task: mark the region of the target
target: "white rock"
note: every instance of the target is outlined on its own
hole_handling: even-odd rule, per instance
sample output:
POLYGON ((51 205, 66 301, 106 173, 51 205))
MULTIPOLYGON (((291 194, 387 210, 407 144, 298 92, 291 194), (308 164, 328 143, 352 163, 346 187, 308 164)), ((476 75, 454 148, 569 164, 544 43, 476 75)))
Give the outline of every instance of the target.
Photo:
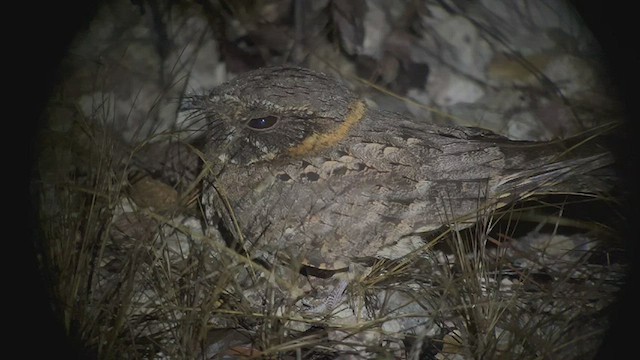
POLYGON ((427 92, 434 95, 433 99, 436 104, 443 107, 447 107, 462 103, 474 103, 485 95, 483 88, 473 82, 453 73, 439 73, 435 72, 430 77, 427 84, 427 92))

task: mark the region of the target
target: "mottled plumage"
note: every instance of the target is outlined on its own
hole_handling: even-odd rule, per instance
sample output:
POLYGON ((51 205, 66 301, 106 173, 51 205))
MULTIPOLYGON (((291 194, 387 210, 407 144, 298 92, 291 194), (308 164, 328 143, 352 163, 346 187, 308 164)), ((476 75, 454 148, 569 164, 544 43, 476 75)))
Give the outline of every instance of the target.
POLYGON ((611 164, 611 157, 606 151, 583 146, 567 152, 567 142, 537 144, 511 141, 486 131, 469 128, 439 126, 409 119, 398 114, 371 109, 344 85, 332 77, 298 67, 270 67, 246 73, 216 88, 209 95, 192 97, 184 103, 183 110, 207 123, 206 158, 210 172, 204 183, 202 201, 210 225, 221 218, 225 227, 246 251, 277 252, 331 264, 338 259, 368 256, 398 257, 421 245, 424 233, 454 224, 465 226, 473 222, 479 209, 493 209, 542 190, 600 190, 600 185, 593 171, 611 164))

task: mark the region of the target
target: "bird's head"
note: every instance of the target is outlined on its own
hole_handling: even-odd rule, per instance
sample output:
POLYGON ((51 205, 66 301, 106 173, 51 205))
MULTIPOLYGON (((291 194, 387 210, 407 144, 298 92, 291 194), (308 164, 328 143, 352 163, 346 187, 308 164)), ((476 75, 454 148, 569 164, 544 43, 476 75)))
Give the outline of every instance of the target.
POLYGON ((348 88, 337 80, 327 75, 295 67, 269 67, 242 74, 205 95, 188 97, 181 107, 191 116, 206 124, 208 137, 206 153, 209 161, 219 164, 249 165, 259 162, 302 156, 325 149, 338 142, 363 115, 364 106, 348 88))

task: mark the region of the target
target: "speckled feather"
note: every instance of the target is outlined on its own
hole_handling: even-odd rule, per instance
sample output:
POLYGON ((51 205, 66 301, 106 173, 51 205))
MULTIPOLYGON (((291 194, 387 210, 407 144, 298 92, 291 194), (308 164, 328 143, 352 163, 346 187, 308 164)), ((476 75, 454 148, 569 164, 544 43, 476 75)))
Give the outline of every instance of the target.
POLYGON ((593 171, 608 166, 613 160, 606 151, 591 148, 559 158, 567 149, 567 142, 537 144, 511 141, 479 129, 437 126, 408 119, 400 115, 371 109, 345 86, 332 77, 298 67, 270 67, 243 74, 205 95, 190 98, 183 110, 207 122, 206 154, 211 171, 204 184, 202 202, 212 227, 214 219, 222 219, 235 238, 249 251, 278 252, 320 263, 330 264, 339 259, 369 256, 399 257, 420 246, 423 233, 454 224, 466 227, 475 220, 479 209, 497 208, 541 190, 599 191, 603 186, 593 171), (247 125, 250 120, 270 117, 277 120, 273 126, 258 131, 247 125))

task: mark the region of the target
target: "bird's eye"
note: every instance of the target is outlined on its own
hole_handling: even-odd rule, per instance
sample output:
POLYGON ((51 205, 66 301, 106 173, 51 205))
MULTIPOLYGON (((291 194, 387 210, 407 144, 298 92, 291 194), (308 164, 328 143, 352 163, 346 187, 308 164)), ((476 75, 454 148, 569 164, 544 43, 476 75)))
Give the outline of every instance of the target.
POLYGON ((266 117, 261 117, 252 119, 247 122, 247 126, 252 129, 257 130, 266 130, 272 127, 277 123, 278 119, 276 116, 264 116, 266 117))

